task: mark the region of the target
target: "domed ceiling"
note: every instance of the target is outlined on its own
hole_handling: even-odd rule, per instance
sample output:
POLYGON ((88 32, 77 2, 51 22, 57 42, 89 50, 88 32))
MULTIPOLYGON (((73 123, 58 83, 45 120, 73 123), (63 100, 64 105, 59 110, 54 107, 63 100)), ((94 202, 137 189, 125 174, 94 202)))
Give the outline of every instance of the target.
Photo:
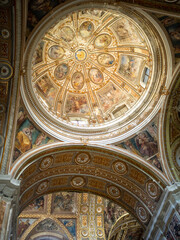
POLYGON ((122 118, 125 114, 129 115, 132 109, 136 107, 145 93, 151 80, 152 65, 150 48, 141 29, 129 18, 121 14, 117 14, 107 11, 94 9, 90 10, 71 13, 47 31, 37 46, 32 61, 32 83, 34 92, 42 107, 51 115, 59 120, 67 123, 71 125, 88 126, 96 126, 122 118))

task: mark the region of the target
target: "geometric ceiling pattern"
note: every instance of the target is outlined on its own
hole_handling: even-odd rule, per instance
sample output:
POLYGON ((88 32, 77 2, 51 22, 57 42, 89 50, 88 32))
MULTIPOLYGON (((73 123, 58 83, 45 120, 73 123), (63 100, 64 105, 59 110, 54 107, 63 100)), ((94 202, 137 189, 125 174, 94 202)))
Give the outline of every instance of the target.
POLYGON ((121 232, 121 239, 127 235, 133 237, 138 240, 142 234, 143 230, 136 220, 128 214, 124 209, 112 202, 102 197, 87 193, 59 192, 42 196, 33 201, 33 202, 22 211, 18 218, 18 222, 17 239, 30 239, 41 240, 39 239, 57 240, 61 239, 66 240, 97 240, 102 239, 100 240, 110 239, 112 234, 112 229, 120 223, 119 229, 121 228, 122 222, 121 220, 123 216, 127 216, 123 220, 123 229, 121 232), (130 222, 131 222, 130 230, 124 226, 130 222))
POLYGON ((109 11, 105 11, 94 9, 85 11, 78 11, 68 15, 47 31, 38 45, 32 59, 32 83, 33 89, 37 98, 47 112, 68 123, 82 126, 96 126, 122 117, 130 111, 135 106, 146 91, 151 79, 152 63, 150 60, 151 56, 151 52, 145 39, 145 35, 138 29, 133 21, 122 15, 113 13, 109 11))

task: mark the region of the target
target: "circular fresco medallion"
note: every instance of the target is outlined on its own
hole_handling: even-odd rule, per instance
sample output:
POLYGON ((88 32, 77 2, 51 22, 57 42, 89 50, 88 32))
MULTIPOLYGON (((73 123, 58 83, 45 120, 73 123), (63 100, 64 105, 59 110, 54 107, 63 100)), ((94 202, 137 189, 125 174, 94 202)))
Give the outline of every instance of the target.
POLYGON ((117 173, 122 175, 126 173, 127 171, 127 165, 124 163, 119 161, 115 161, 117 162, 113 163, 112 167, 115 172, 117 172, 117 173))
POLYGON ((10 33, 9 30, 6 29, 2 29, 1 32, 1 34, 4 39, 8 39, 10 37, 10 33))
POLYGON ((89 154, 85 153, 81 153, 77 155, 75 159, 75 162, 78 164, 85 164, 89 163, 90 159, 90 158, 89 154))
POLYGON ((64 49, 58 45, 54 45, 50 47, 48 51, 48 54, 51 59, 53 59, 53 60, 62 58, 64 54, 64 49))
POLYGON ((3 80, 9 79, 12 75, 13 73, 13 68, 8 63, 4 62, 0 62, 0 78, 3 80))
POLYGON ((80 61, 84 61, 86 59, 87 55, 86 51, 84 49, 80 49, 76 51, 75 56, 76 60, 80 61))
POLYGON ((81 232, 81 233, 83 237, 87 237, 88 235, 88 230, 87 229, 83 229, 81 232))
POLYGON ((84 84, 84 77, 82 73, 80 72, 75 72, 72 77, 71 82, 72 85, 75 90, 79 90, 83 88, 84 84))
POLYGON ((44 170, 48 169, 52 164, 53 162, 53 158, 50 156, 46 156, 48 157, 43 158, 40 164, 39 169, 43 171, 44 170))
POLYGON ((89 71, 89 76, 92 82, 96 84, 101 84, 103 81, 103 75, 101 71, 99 69, 95 68, 91 68, 89 71))
POLYGON ((106 67, 110 67, 114 65, 115 61, 115 60, 113 56, 109 54, 103 53, 104 54, 100 54, 97 59, 99 64, 106 67))
POLYGON ((96 210, 99 214, 100 213, 102 212, 102 207, 100 206, 98 206, 96 210))
POLYGON ((60 32, 60 36, 62 40, 63 39, 66 43, 67 41, 67 43, 72 41, 74 39, 75 35, 74 31, 70 28, 70 27, 66 26, 62 28, 60 32))
POLYGON ((67 64, 64 63, 59 65, 55 68, 54 73, 54 77, 55 75, 56 79, 61 80, 65 78, 67 76, 68 72, 69 69, 67 64))
POLYGON ((41 182, 37 188, 36 193, 39 194, 43 193, 48 187, 49 185, 49 181, 47 180, 42 182, 41 182))
POLYGON ((157 185, 153 182, 151 182, 151 181, 146 184, 146 189, 151 198, 156 198, 158 195, 158 189, 157 185))
POLYGON ((72 186, 77 188, 80 187, 84 186, 85 184, 85 179, 83 177, 77 176, 78 177, 74 177, 71 181, 71 184, 72 186))
POLYGON ((111 43, 112 39, 110 35, 108 34, 102 34, 98 36, 97 36, 94 42, 95 47, 98 48, 104 48, 108 47, 111 43))
POLYGON ((97 231, 97 235, 100 237, 104 236, 103 235, 103 231, 99 229, 97 231))
POLYGON ((83 38, 87 38, 91 36, 93 31, 94 31, 94 26, 92 22, 88 21, 84 22, 83 22, 80 27, 80 31, 79 29, 80 34, 83 38))
POLYGON ((137 214, 139 218, 142 222, 147 222, 148 220, 148 215, 145 209, 143 208, 145 207, 140 206, 139 205, 136 209, 137 214))
POLYGON ((85 205, 81 207, 81 212, 83 213, 87 213, 89 209, 88 206, 85 205))
POLYGON ((119 198, 120 196, 120 190, 115 186, 110 186, 107 188, 107 192, 111 197, 115 198, 119 198))

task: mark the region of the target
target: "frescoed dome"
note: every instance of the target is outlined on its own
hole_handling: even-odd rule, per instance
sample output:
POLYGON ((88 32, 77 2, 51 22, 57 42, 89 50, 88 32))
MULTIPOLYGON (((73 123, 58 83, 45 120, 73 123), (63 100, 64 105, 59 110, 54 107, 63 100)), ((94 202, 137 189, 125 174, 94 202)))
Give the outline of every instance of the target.
POLYGON ((71 138, 73 134, 78 135, 80 131, 84 135, 100 133, 107 133, 107 129, 114 129, 121 128, 118 134, 131 128, 128 124, 139 116, 142 108, 146 107, 145 103, 152 100, 149 96, 148 90, 157 87, 157 78, 155 83, 154 72, 154 53, 146 32, 132 19, 128 16, 111 10, 102 10, 92 9, 75 11, 62 18, 46 31, 36 45, 31 59, 31 78, 29 82, 34 105, 39 115, 40 111, 50 123, 54 122, 58 129, 65 129, 71 138))

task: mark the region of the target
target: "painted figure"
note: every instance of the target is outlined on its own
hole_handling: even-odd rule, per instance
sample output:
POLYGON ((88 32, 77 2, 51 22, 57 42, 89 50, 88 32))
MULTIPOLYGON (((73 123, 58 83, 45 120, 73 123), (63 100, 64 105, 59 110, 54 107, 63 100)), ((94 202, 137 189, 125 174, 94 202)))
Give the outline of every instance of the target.
POLYGON ((139 134, 136 138, 136 143, 138 148, 140 152, 143 156, 151 157, 152 156, 158 152, 158 147, 156 142, 151 139, 148 136, 145 132, 143 132, 139 134))
POLYGON ((110 35, 106 34, 102 34, 98 36, 97 37, 94 42, 95 47, 100 48, 105 48, 109 46, 112 40, 110 35))
POLYGON ((119 73, 125 77, 126 77, 131 80, 133 81, 137 79, 139 74, 139 72, 141 68, 142 62, 143 64, 143 59, 141 58, 127 55, 123 55, 122 57, 121 55, 121 60, 119 69, 119 73))
POLYGON ((67 99, 65 106, 65 110, 67 114, 74 114, 76 113, 81 114, 85 114, 89 112, 89 109, 86 97, 84 97, 86 96, 70 95, 67 99))
POLYGON ((83 38, 87 38, 91 36, 94 29, 94 26, 92 22, 88 21, 84 22, 83 22, 80 27, 80 34, 83 38))
POLYGON ((92 82, 96 84, 98 84, 102 83, 103 79, 103 75, 101 71, 95 68, 91 68, 89 71, 89 75, 92 82))
POLYGON ((51 59, 58 59, 63 57, 64 53, 64 49, 58 45, 53 45, 55 46, 51 46, 48 51, 48 54, 51 59))
POLYGON ((15 144, 16 148, 22 152, 23 153, 27 151, 32 148, 32 132, 34 131, 34 127, 31 125, 28 127, 23 128, 21 131, 19 131, 16 137, 16 141, 15 144))
POLYGON ((74 213, 76 212, 75 201, 75 195, 76 197, 75 193, 67 192, 61 192, 59 193, 58 193, 54 195, 53 206, 53 211, 55 212, 74 213))
POLYGON ((68 65, 63 63, 64 64, 61 64, 55 68, 54 75, 56 78, 60 80, 65 78, 68 72, 68 65))
POLYGON ((67 26, 66 26, 62 28, 61 31, 60 35, 62 39, 66 42, 70 42, 74 39, 75 35, 75 34, 71 28, 67 26))
POLYGON ((109 67, 113 65, 115 61, 114 57, 112 55, 108 54, 104 53, 106 54, 100 54, 97 59, 99 63, 100 64, 106 67, 109 67))
POLYGON ((82 89, 82 88, 84 84, 84 78, 82 73, 81 72, 77 72, 73 74, 71 82, 72 82, 72 85, 74 89, 78 90, 82 89))

